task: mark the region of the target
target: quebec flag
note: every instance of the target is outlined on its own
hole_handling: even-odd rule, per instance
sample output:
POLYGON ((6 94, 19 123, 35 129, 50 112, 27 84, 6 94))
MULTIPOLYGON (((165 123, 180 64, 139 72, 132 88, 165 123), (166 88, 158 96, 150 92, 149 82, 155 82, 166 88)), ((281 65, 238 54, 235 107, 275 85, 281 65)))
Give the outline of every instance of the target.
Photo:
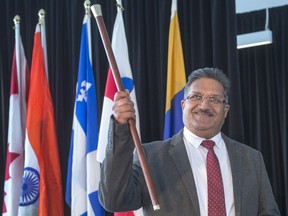
POLYGON ((104 215, 104 210, 98 200, 98 190, 100 178, 100 164, 96 159, 98 140, 98 120, 96 94, 96 90, 91 62, 89 55, 90 29, 90 19, 86 13, 83 21, 80 51, 78 75, 78 79, 76 87, 76 96, 74 109, 73 126, 71 137, 71 141, 66 188, 66 201, 71 207, 71 215, 95 215, 99 216, 104 215))

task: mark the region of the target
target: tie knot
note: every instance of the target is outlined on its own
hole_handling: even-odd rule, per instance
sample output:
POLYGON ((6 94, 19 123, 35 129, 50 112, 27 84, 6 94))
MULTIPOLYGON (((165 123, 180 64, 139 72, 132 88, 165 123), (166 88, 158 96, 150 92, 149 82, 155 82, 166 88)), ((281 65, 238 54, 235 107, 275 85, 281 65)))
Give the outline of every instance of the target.
POLYGON ((210 150, 213 150, 213 148, 215 144, 216 143, 212 140, 204 140, 203 142, 202 140, 202 144, 206 149, 210 150))

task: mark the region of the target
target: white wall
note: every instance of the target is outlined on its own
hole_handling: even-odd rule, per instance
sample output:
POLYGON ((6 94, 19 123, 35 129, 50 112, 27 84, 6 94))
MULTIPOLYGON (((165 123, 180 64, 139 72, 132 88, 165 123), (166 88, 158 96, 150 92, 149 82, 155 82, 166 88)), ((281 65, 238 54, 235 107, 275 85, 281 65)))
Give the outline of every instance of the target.
POLYGON ((281 6, 286 5, 288 5, 288 0, 235 0, 236 6, 236 13, 241 13, 248 12, 256 10, 260 10, 268 7, 268 8, 281 6))

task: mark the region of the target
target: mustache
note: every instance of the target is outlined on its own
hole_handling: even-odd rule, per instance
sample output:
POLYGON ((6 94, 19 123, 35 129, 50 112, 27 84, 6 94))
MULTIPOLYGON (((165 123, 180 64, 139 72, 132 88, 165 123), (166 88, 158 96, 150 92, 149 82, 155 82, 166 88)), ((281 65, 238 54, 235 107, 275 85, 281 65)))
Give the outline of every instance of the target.
POLYGON ((196 114, 202 114, 210 116, 214 116, 215 114, 212 110, 208 109, 195 109, 191 111, 196 114))

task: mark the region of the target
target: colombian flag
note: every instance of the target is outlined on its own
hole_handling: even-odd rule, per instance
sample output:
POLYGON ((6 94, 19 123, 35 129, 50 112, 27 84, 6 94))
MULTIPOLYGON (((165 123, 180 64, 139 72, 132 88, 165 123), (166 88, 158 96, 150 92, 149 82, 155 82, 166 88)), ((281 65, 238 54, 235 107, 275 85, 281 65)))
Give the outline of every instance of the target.
POLYGON ((186 82, 183 53, 182 50, 180 31, 177 12, 177 0, 173 0, 171 8, 171 17, 169 35, 168 58, 168 69, 167 80, 166 101, 165 118, 164 129, 164 133, 163 138, 165 139, 169 138, 179 131, 183 127, 182 116, 182 112, 181 101, 184 96, 184 89, 186 82))

